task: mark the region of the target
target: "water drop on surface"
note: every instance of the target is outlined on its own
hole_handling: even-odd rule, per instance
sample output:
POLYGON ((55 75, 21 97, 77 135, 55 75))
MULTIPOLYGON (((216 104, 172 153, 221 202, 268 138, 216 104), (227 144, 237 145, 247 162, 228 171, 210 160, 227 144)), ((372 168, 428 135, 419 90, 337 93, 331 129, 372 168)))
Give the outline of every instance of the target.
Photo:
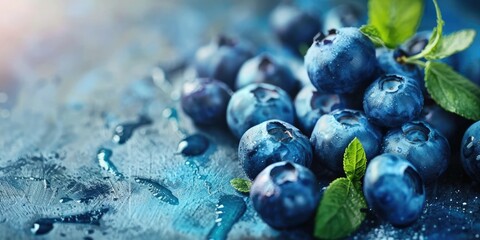
POLYGON ((172 205, 178 205, 179 201, 177 197, 166 187, 152 180, 143 178, 135 177, 135 182, 136 182, 143 185, 148 187, 148 190, 152 193, 154 197, 164 202, 168 203, 172 205))
POLYGON ((225 195, 220 197, 219 201, 215 210, 216 214, 217 215, 213 226, 208 234, 207 239, 226 239, 231 229, 236 222, 242 217, 246 210, 246 205, 244 200, 240 197, 233 195, 225 195))
POLYGON ((62 203, 66 203, 72 201, 73 199, 68 197, 64 197, 60 199, 59 202, 62 203))
POLYGON ((113 142, 117 143, 118 144, 123 144, 127 142, 132 136, 135 130, 138 128, 143 126, 152 124, 154 122, 148 117, 143 115, 142 114, 136 122, 129 122, 120 124, 116 126, 114 130, 114 134, 112 138, 113 142))
POLYGON ((195 156, 203 154, 208 148, 209 146, 209 140, 204 136, 200 134, 193 134, 183 139, 178 145, 178 153, 180 153, 185 156, 195 156))

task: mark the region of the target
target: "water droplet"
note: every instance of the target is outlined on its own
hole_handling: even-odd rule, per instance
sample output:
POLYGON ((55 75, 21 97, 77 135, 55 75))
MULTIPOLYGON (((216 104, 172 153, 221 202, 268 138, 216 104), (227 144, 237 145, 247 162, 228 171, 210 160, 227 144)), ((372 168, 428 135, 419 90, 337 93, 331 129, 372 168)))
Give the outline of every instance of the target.
POLYGON ((181 141, 178 145, 178 153, 180 153, 186 156, 195 156, 203 154, 208 148, 209 146, 209 140, 204 136, 200 134, 194 134, 187 137, 181 141))
POLYGON ((75 215, 73 215, 51 218, 41 218, 34 222, 31 228, 31 232, 36 235, 41 235, 46 234, 53 229, 53 223, 67 223, 82 224, 86 224, 99 225, 99 221, 105 213, 109 211, 108 207, 103 209, 95 210, 75 215))
POLYGON ((105 148, 100 148, 97 153, 97 159, 100 166, 106 171, 112 174, 118 178, 118 179, 122 179, 123 175, 121 174, 113 163, 110 159, 113 154, 112 150, 105 148))
POLYGON ((245 213, 246 209, 246 205, 244 200, 240 197, 232 195, 225 195, 220 197, 219 201, 215 210, 216 214, 216 217, 214 225, 211 229, 206 239, 226 239, 230 230, 233 226, 241 217, 245 213))
POLYGON ((142 114, 136 122, 129 122, 117 125, 114 130, 114 134, 112 138, 113 142, 120 144, 123 144, 130 139, 136 129, 143 126, 152 124, 154 122, 148 117, 143 115, 142 114))
POLYGON ((162 185, 156 182, 149 179, 139 178, 140 177, 135 177, 135 181, 140 184, 147 186, 149 191, 153 194, 154 197, 164 202, 168 203, 172 205, 178 205, 179 201, 177 197, 173 195, 173 194, 169 189, 162 185))
POLYGON ((72 201, 73 199, 68 197, 64 197, 60 199, 59 202, 62 203, 66 203, 72 201))

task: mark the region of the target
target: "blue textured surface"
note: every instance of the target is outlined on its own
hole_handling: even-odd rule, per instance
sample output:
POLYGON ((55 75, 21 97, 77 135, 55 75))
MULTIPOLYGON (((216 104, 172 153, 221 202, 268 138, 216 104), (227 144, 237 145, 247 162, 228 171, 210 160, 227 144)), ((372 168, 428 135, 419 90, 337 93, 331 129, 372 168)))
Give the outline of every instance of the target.
MULTIPOLYGON (((232 177, 245 177, 237 157, 237 141, 222 127, 196 128, 178 107, 179 85, 182 81, 193 77, 191 69, 173 72, 165 70, 173 67, 165 64, 179 61, 221 31, 246 37, 252 41, 273 44, 268 38, 267 12, 275 5, 266 1, 244 1, 236 7, 227 2, 218 1, 214 4, 207 4, 203 1, 144 1, 131 5, 111 0, 98 2, 93 0, 73 1, 52 0, 48 3, 31 1, 10 2, 4 15, 15 28, 7 28, 0 36, 5 43, 0 54, 0 93, 0 121, 0 239, 80 239, 86 237, 97 239, 204 239, 208 236, 221 238, 227 236, 232 239, 264 238, 268 239, 299 235, 274 231, 261 221, 247 198, 235 192, 228 183, 232 177), (196 133, 203 133, 210 141, 209 148, 200 156, 185 157, 177 152, 178 143, 187 136, 196 133), (152 124, 138 127, 124 144, 120 145, 111 141, 117 124, 136 122, 141 115, 147 115, 153 120, 152 124), (105 165, 113 164, 124 177, 120 179, 100 165, 97 154, 102 147, 113 153, 105 165), (36 221, 51 222, 54 229, 43 235, 35 235, 30 231, 36 221), (89 222, 68 223, 61 218, 73 220, 92 212, 106 212, 89 222), (139 184, 135 179, 143 179, 139 184)), ((421 219, 409 228, 397 229, 370 216, 354 238, 417 238, 431 236, 441 239, 447 237, 480 238, 479 199, 480 188, 469 180, 459 168, 459 161, 453 161, 444 178, 427 187, 427 204, 421 219)), ((322 184, 328 183, 330 179, 322 179, 322 184)), ((308 1, 297 1, 307 6, 308 1)))

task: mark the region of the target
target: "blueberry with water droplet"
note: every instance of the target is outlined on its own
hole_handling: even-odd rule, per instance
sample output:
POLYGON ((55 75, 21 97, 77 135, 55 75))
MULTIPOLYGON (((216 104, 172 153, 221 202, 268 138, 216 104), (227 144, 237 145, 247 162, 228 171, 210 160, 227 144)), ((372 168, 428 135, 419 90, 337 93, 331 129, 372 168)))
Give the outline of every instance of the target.
POLYGON ((332 29, 328 31, 328 35, 318 34, 314 39, 313 43, 305 56, 305 65, 309 77, 312 83, 318 90, 331 93, 352 93, 367 85, 373 79, 377 64, 375 53, 375 47, 369 38, 364 35, 356 28, 342 28, 338 29, 332 29))
POLYGON ((422 110, 424 102, 423 96, 417 81, 408 77, 395 74, 390 74, 382 76, 372 83, 365 91, 363 105, 365 113, 372 122, 381 126, 392 127, 397 127, 418 117, 422 110))
POLYGON ((195 156, 203 154, 208 148, 209 146, 209 140, 204 135, 200 134, 194 134, 185 138, 178 144, 178 148, 177 151, 183 155, 188 156, 195 156))
POLYGON ((461 162, 464 169, 467 174, 475 181, 480 182, 480 121, 473 124, 468 128, 463 137, 461 145, 461 162))
POLYGON ((451 153, 449 144, 446 138, 430 125, 427 122, 415 121, 403 125, 399 128, 390 130, 385 137, 383 142, 382 151, 384 153, 393 153, 401 155, 415 166, 415 167, 425 182, 431 182, 435 180, 444 173, 447 169, 451 153))
POLYGON ((314 157, 313 168, 316 173, 326 168, 338 174, 343 174, 343 160, 344 152, 349 143, 356 137, 361 141, 366 153, 367 159, 373 158, 379 151, 382 138, 382 133, 376 126, 369 122, 363 112, 349 109, 336 110, 328 114, 323 115, 317 122, 313 130, 310 140, 314 150, 314 157))
POLYGON ((277 162, 267 167, 258 175, 254 181, 250 191, 250 196, 254 208, 265 222, 272 227, 278 229, 286 229, 296 227, 306 222, 312 218, 317 207, 320 196, 320 187, 314 174, 307 168, 292 162, 277 162))
POLYGON ((422 213, 425 203, 425 188, 421 177, 413 165, 405 159, 399 155, 386 153, 378 156, 371 160, 367 168, 364 179, 363 189, 364 195, 369 207, 382 219, 398 227, 402 227, 410 225, 418 219, 422 213))
POLYGON ((306 167, 310 167, 313 156, 312 149, 308 138, 302 134, 299 130, 290 124, 279 120, 268 120, 251 128, 241 137, 238 149, 238 155, 244 171, 249 178, 253 179, 266 167, 273 163, 283 161, 290 161, 306 167))
POLYGON ((300 129, 307 135, 311 135, 313 129, 315 125, 319 118, 323 115, 331 112, 337 109, 344 109, 347 105, 346 99, 343 95, 337 94, 332 94, 322 93, 317 90, 312 86, 306 86, 299 92, 294 101, 296 114, 298 121, 300 129))
POLYGON ((294 121, 294 107, 290 98, 286 92, 280 88, 269 84, 261 83, 259 84, 251 84, 235 92, 229 102, 227 110, 227 122, 230 129, 234 136, 240 139, 243 134, 250 128, 262 122, 273 119, 281 120, 292 124, 294 121))
POLYGON ((192 81, 188 81, 183 84, 181 96, 181 106, 184 111, 196 124, 205 125, 212 125, 225 123, 226 111, 228 103, 232 94, 232 92, 228 86, 224 83, 213 79, 204 78, 202 79, 196 79, 192 81))

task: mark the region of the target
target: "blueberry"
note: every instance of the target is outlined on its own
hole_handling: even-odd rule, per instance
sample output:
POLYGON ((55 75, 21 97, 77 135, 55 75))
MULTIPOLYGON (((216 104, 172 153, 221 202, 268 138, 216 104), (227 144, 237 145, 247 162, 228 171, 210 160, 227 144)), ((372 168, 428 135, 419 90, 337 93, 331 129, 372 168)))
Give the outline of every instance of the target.
POLYGON ((436 129, 444 136, 449 140, 453 140, 457 136, 458 128, 457 124, 458 119, 456 115, 452 113, 446 111, 438 105, 434 104, 432 105, 424 106, 421 114, 418 120, 424 121, 428 123, 436 129))
POLYGON ((229 102, 227 109, 227 123, 231 131, 238 139, 250 128, 262 122, 273 119, 281 120, 290 123, 294 123, 294 109, 292 101, 286 92, 280 88, 269 84, 262 83, 260 84, 251 84, 235 92, 229 102))
POLYGON ((301 133, 298 129, 288 123, 278 120, 270 120, 259 124, 247 130, 240 140, 238 151, 238 155, 243 168, 246 174, 249 178, 253 179, 264 169, 269 165, 276 162, 285 161, 290 161, 299 164, 308 168, 311 165, 313 156, 312 149, 308 138, 301 133))
POLYGON ((431 36, 432 31, 422 31, 417 33, 403 44, 399 47, 406 53, 406 56, 412 56, 420 53, 425 48, 428 43, 431 36))
POLYGON ((410 225, 420 217, 425 203, 425 191, 422 179, 413 165, 401 156, 393 154, 383 154, 372 159, 367 168, 364 180, 363 191, 368 205, 381 219, 385 220, 395 226, 402 227, 410 225))
POLYGON ((390 74, 388 75, 384 75, 379 78, 370 85, 365 92, 363 104, 365 112, 369 119, 376 124, 388 127, 396 127, 401 125, 406 122, 410 121, 419 116, 422 110, 424 99, 417 81, 411 78, 399 75, 390 74))
POLYGON ((294 96, 299 90, 300 83, 294 76, 290 69, 286 66, 277 61, 271 56, 267 54, 263 54, 251 59, 244 63, 239 72, 237 77, 236 84, 236 89, 239 89, 253 83, 266 83, 271 84, 277 86, 281 88, 290 94, 290 96, 294 96))
POLYGON ((463 167, 468 175, 475 181, 480 182, 480 120, 469 127, 465 133, 462 140, 461 147, 461 160, 463 167))
POLYGON ((314 174, 308 169, 300 165, 290 162, 279 162, 271 165, 266 168, 258 175, 254 181, 250 191, 250 196, 254 208, 265 222, 272 227, 278 229, 286 229, 296 227, 303 224, 314 216, 320 196, 320 189, 314 174))
POLYGON ((226 111, 228 103, 232 94, 233 94, 229 87, 225 83, 208 78, 196 79, 193 81, 189 81, 184 83, 181 94, 181 106, 184 111, 196 124, 205 125, 211 125, 225 122, 226 111))
POLYGON ((325 15, 324 22, 324 26, 323 28, 325 32, 331 29, 336 29, 344 27, 360 27, 365 21, 367 16, 365 10, 359 5, 353 2, 347 2, 347 3, 337 6, 329 10, 325 15))
POLYGON ((194 61, 195 68, 197 72, 197 77, 202 78, 213 78, 224 82, 231 87, 233 87, 238 72, 243 63, 253 56, 252 51, 249 46, 236 40, 224 36, 220 36, 213 42, 199 49, 196 53, 194 61))
POLYGON ((417 65, 411 64, 405 64, 400 61, 400 58, 407 55, 403 50, 399 49, 394 50, 390 50, 385 48, 381 48, 376 50, 378 65, 379 75, 390 74, 396 74, 412 78, 418 82, 422 86, 424 86, 423 79, 422 71, 417 65))
POLYGON ((296 114, 300 128, 305 134, 310 135, 315 125, 319 118, 323 115, 331 112, 337 109, 342 109, 346 107, 346 101, 343 95, 335 94, 331 94, 321 93, 316 90, 313 86, 306 86, 299 92, 294 101, 296 114))
POLYGON ((271 15, 270 20, 271 25, 274 31, 281 43, 290 48, 294 52, 300 55, 301 53, 301 48, 305 46, 308 47, 311 43, 313 38, 317 32, 321 30, 320 22, 314 17, 293 6, 282 4, 275 8, 271 15))
POLYGON ((362 112, 354 110, 345 109, 343 110, 336 110, 331 113, 323 115, 317 122, 313 130, 310 140, 313 147, 315 156, 314 165, 318 164, 327 168, 338 174, 343 173, 343 157, 345 149, 352 140, 356 137, 361 141, 366 153, 367 159, 373 158, 379 151, 382 138, 380 130, 374 125, 370 123, 362 112))
POLYGON ((394 153, 400 155, 409 161, 417 170, 425 182, 431 182, 435 180, 447 170, 451 152, 449 144, 445 137, 426 122, 415 121, 413 122, 406 123, 399 128, 391 130, 387 133, 384 139, 382 149, 382 153, 394 153))
POLYGON ((333 29, 328 31, 328 35, 326 36, 319 34, 314 38, 314 42, 308 50, 305 56, 305 65, 309 77, 313 85, 319 90, 332 93, 351 93, 368 84, 374 75, 377 66, 374 46, 372 42, 356 28, 341 28, 337 30, 333 29))

